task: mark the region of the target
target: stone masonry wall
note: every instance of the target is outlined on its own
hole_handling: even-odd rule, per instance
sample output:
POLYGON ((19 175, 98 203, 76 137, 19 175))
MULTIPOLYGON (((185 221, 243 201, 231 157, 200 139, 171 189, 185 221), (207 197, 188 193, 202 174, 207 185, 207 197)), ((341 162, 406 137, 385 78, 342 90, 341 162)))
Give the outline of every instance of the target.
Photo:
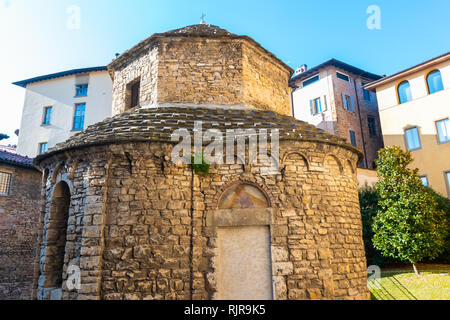
POLYGON ((121 113, 127 110, 129 99, 129 85, 135 81, 140 81, 140 95, 139 100, 141 105, 148 105, 156 102, 157 98, 158 63, 158 47, 156 45, 150 49, 141 53, 139 56, 135 57, 127 64, 119 69, 114 71, 113 91, 112 114, 113 116, 121 113))
POLYGON ((37 234, 40 203, 40 192, 41 174, 36 170, 23 168, 4 164, 0 164, 0 171, 12 173, 11 177, 10 192, 8 196, 0 196, 0 300, 30 299, 33 279, 33 262, 35 254, 36 234, 37 234))
POLYGON ((233 105, 239 104, 243 99, 242 64, 242 43, 227 39, 184 39, 170 38, 161 40, 159 60, 158 102, 233 105))
POLYGON ((219 105, 245 105, 255 108, 275 111, 284 115, 292 115, 289 97, 290 91, 288 84, 290 73, 279 61, 269 56, 259 48, 245 40, 222 38, 218 39, 196 38, 161 38, 156 40, 151 49, 145 50, 136 57, 132 55, 126 63, 117 69, 111 71, 114 76, 113 97, 113 116, 126 111, 128 102, 130 98, 130 85, 140 80, 140 106, 149 105, 155 103, 179 103, 219 105))
MULTIPOLYGON (((217 296, 217 232, 208 222, 215 213, 221 193, 235 183, 252 184, 261 189, 268 197, 272 206, 270 227, 274 293, 276 299, 368 299, 365 253, 362 238, 362 229, 355 175, 357 155, 348 149, 321 143, 284 141, 281 145, 281 166, 279 175, 261 175, 257 165, 213 165, 208 175, 193 176, 189 166, 172 164, 169 157, 172 144, 132 143, 87 148, 72 154, 73 159, 47 159, 43 164, 56 179, 47 181, 47 190, 51 190, 58 180, 68 181, 74 195, 69 218, 67 245, 64 270, 70 262, 81 266, 81 289, 70 293, 64 287, 62 298, 73 299, 212 299, 217 296), (57 164, 63 162, 65 170, 60 168, 57 164)), ((41 288, 41 298, 48 299, 52 295, 41 288)), ((45 207, 44 216, 48 215, 49 208, 45 207)))
POLYGON ((273 59, 268 59, 266 53, 252 45, 245 42, 243 44, 243 56, 245 103, 248 105, 253 105, 265 110, 272 110, 284 115, 292 115, 292 108, 289 98, 290 94, 290 90, 287 84, 292 74, 273 59), (273 110, 273 106, 277 106, 277 110, 273 110))

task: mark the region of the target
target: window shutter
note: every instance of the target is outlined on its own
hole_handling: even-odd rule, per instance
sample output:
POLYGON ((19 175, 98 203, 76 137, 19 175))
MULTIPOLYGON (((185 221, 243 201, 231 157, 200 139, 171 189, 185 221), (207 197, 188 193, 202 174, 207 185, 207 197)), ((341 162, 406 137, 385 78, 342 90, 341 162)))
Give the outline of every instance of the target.
POLYGON ((351 105, 349 109, 351 110, 349 111, 356 112, 355 104, 354 101, 354 97, 352 96, 350 96, 350 99, 351 105))
POLYGON ((314 100, 310 100, 310 109, 311 115, 315 115, 314 104, 314 100))
POLYGON ((342 104, 344 109, 347 110, 348 110, 348 108, 346 98, 344 93, 342 93, 342 104))
POLYGON ((323 97, 324 104, 323 102, 323 111, 327 111, 327 97, 325 94, 323 97))

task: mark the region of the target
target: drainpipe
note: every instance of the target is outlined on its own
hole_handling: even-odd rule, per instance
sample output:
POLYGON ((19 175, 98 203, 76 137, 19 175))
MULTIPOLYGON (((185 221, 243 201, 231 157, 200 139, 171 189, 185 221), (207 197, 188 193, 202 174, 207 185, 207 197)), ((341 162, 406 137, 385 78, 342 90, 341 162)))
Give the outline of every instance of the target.
POLYGON ((191 218, 190 233, 191 231, 190 244, 190 258, 189 256, 190 261, 189 266, 190 272, 190 276, 189 280, 190 284, 190 288, 189 292, 190 296, 190 300, 193 300, 194 282, 194 274, 193 276, 194 270, 194 231, 195 227, 194 214, 194 190, 195 174, 193 164, 191 166, 191 206, 190 210, 191 218))
POLYGON ((360 104, 358 96, 357 88, 356 84, 356 80, 354 77, 354 87, 356 96, 356 100, 358 109, 358 113, 359 119, 363 145, 364 159, 366 169, 368 169, 369 168, 368 163, 366 149, 364 134, 361 116, 360 108, 360 104))
POLYGON ((292 88, 291 93, 291 103, 292 113, 292 117, 296 118, 295 117, 294 101, 293 94, 293 93, 300 87, 296 85, 292 83, 293 84, 289 84, 289 88, 290 87, 292 88))

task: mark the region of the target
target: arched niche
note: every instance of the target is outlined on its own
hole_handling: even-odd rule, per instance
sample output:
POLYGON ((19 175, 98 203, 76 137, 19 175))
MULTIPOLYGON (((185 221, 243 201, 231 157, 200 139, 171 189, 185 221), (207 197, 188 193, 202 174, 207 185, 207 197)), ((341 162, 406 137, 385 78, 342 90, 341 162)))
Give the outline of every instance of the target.
POLYGON ((353 176, 355 172, 355 170, 353 164, 349 161, 351 160, 347 160, 346 162, 345 160, 344 174, 348 176, 353 176))
POLYGON ((324 162, 324 169, 329 173, 335 175, 341 175, 343 171, 343 167, 341 163, 337 157, 331 154, 329 154, 325 157, 324 162))
POLYGON ((285 167, 285 174, 295 174, 304 172, 308 171, 309 165, 306 157, 300 153, 296 152, 292 152, 288 154, 285 157, 283 162, 285 167))
POLYGON ((44 286, 47 288, 61 288, 63 280, 63 270, 67 232, 67 228, 71 196, 69 187, 67 183, 62 181, 55 186, 50 205, 49 220, 46 239, 45 262, 44 272, 45 282, 44 286))
POLYGON ((270 208, 270 202, 268 198, 263 191, 254 185, 246 183, 238 183, 233 185, 224 191, 221 196, 218 203, 218 210, 237 209, 265 208, 270 208))

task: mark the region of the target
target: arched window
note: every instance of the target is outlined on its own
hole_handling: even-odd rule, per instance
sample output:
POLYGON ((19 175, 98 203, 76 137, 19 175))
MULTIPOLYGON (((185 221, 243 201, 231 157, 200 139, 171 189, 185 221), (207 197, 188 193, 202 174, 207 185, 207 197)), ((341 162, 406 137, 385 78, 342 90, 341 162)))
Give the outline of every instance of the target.
POLYGON ((429 73, 427 77, 427 83, 429 95, 439 91, 443 90, 443 84, 441 76, 441 72, 438 70, 434 70, 429 73))
POLYGON ((399 102, 400 104, 405 103, 412 100, 411 90, 410 85, 408 81, 404 81, 400 83, 397 90, 398 92, 398 96, 399 102))

